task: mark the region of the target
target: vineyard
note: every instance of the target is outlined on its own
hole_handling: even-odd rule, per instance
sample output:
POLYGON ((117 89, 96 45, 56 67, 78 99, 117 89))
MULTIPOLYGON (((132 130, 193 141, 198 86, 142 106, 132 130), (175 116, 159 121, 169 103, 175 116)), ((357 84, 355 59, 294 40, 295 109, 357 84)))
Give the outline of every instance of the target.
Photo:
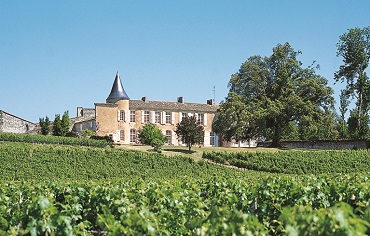
POLYGON ((366 172, 370 169, 370 160, 369 156, 370 152, 366 150, 344 150, 340 151, 283 151, 271 153, 272 152, 258 152, 254 153, 240 152, 203 152, 203 158, 214 162, 251 170, 273 173, 296 174, 314 174, 337 173, 343 173, 366 172))
POLYGON ((368 235, 370 231, 370 181, 365 169, 370 167, 366 158, 370 153, 366 151, 332 152, 285 152, 251 154, 243 153, 205 153, 204 157, 230 166, 234 160, 247 161, 253 158, 255 167, 251 164, 241 166, 247 170, 240 170, 202 161, 196 162, 192 159, 179 156, 167 157, 161 154, 103 148, 48 145, 12 142, 0 142, 0 235, 234 235, 368 235), (349 165, 344 168, 338 168, 342 165, 349 165), (295 167, 289 169, 289 163, 295 167), (280 168, 288 170, 275 171, 280 168), (311 171, 301 172, 307 168, 311 171))
POLYGON ((109 145, 111 144, 106 140, 98 140, 83 138, 78 138, 58 136, 54 136, 34 134, 16 134, 10 133, 0 132, 0 141, 17 142, 33 143, 42 144, 46 144, 69 145, 81 146, 98 147, 105 147, 109 145))

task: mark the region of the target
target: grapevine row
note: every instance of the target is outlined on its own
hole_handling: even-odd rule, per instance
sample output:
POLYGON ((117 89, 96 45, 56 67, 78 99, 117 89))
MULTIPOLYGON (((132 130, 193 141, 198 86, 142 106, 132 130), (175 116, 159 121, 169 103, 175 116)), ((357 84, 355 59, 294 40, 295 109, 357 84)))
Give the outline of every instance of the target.
POLYGON ((366 150, 344 150, 340 151, 289 151, 267 152, 258 152, 254 153, 242 152, 207 152, 203 153, 203 158, 211 160, 215 162, 234 166, 251 170, 268 172, 273 173, 298 174, 313 174, 338 173, 367 172, 370 168, 370 151, 366 150))
POLYGON ((308 176, 304 177, 280 176, 264 178, 251 185, 249 181, 218 178, 205 180, 197 180, 190 178, 186 181, 177 180, 161 181, 136 180, 126 181, 88 182, 83 183, 69 182, 17 183, 0 185, 0 233, 9 235, 13 234, 48 235, 54 234, 61 235, 136 235, 140 234, 153 235, 263 235, 271 234, 278 235, 298 233, 302 235, 364 235, 369 233, 370 220, 369 215, 370 183, 366 176, 358 177, 351 175, 338 175, 334 176, 308 176))
POLYGON ((99 140, 83 138, 68 137, 56 136, 33 134, 19 134, 0 132, 0 141, 19 142, 32 143, 45 144, 68 145, 82 146, 99 147, 106 147, 110 145, 112 145, 106 140, 99 140))

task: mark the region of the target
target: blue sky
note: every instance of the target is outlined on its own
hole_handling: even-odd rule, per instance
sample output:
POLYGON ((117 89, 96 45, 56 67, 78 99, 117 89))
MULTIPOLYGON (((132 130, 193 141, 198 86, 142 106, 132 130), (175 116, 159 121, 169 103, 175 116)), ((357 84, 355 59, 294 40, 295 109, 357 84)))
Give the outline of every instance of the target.
POLYGON ((279 43, 289 42, 295 50, 301 50, 303 54, 298 57, 306 68, 315 60, 322 68, 317 72, 328 79, 330 85, 336 92, 336 100, 342 84, 334 85, 333 75, 341 64, 341 58, 336 57, 336 45, 340 36, 350 28, 358 27, 362 28, 370 25, 370 1, 333 1, 298 1, 294 0, 268 1, 206 1, 195 0, 173 1, 31 1, 0 1, 0 109, 34 122, 38 122, 39 117, 49 116, 53 121, 55 115, 68 110, 71 118, 76 116, 76 107, 94 107, 94 102, 104 102, 109 94, 116 72, 119 71, 125 89, 130 99, 140 99, 145 96, 152 100, 175 101, 177 97, 182 96, 186 102, 194 102, 205 103, 207 99, 213 98, 213 85, 216 89, 215 95, 217 104, 226 97, 228 92, 227 84, 231 76, 247 58, 253 55, 270 56, 273 48, 279 43))

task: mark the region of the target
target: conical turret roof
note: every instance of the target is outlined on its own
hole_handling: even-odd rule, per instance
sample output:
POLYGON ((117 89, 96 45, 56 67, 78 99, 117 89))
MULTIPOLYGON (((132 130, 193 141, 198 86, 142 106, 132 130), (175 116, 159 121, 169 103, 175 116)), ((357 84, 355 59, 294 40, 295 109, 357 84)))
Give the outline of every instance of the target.
POLYGON ((117 72, 112 88, 110 93, 107 99, 106 98, 106 103, 115 103, 120 100, 129 100, 129 98, 124 89, 118 72, 117 72))

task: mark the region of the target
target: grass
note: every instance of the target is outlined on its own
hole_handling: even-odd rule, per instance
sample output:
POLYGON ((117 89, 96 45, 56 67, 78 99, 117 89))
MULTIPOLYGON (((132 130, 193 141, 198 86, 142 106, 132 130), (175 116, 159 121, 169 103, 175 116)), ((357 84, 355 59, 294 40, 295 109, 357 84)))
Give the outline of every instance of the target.
MULTIPOLYGON (((200 147, 200 148, 196 146, 192 147, 190 152, 189 152, 187 147, 183 146, 163 146, 162 149, 162 153, 168 156, 179 155, 190 157, 197 161, 201 160, 203 152, 206 151, 210 152, 212 151, 216 151, 239 152, 273 152, 280 151, 280 149, 274 148, 266 148, 262 147, 254 148, 248 148, 214 147, 200 147)), ((123 145, 115 147, 120 148, 131 150, 136 150, 146 152, 154 151, 152 150, 154 149, 150 146, 142 145, 123 145)))

